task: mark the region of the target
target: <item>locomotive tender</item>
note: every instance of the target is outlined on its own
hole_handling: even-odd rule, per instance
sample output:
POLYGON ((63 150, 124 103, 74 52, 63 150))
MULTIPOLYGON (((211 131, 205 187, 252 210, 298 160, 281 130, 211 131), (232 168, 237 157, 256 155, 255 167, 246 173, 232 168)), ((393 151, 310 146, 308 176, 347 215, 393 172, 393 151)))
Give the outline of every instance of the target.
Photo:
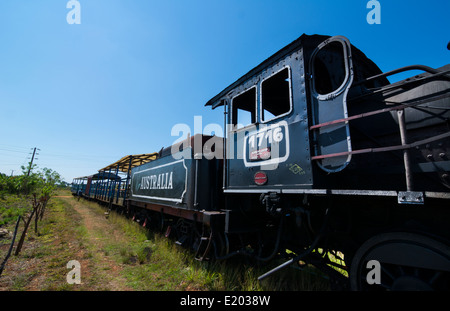
POLYGON ((73 191, 86 197, 109 203, 110 207, 121 208, 145 226, 162 229, 178 243, 192 247, 200 260, 207 258, 225 259, 234 256, 244 256, 266 261, 280 256, 287 259, 286 263, 268 272, 263 278, 290 264, 298 264, 300 260, 314 265, 329 274, 332 280, 356 290, 387 288, 392 290, 411 289, 450 289, 450 160, 450 64, 437 69, 421 65, 408 66, 384 73, 346 38, 341 36, 302 35, 243 76, 206 103, 211 109, 223 108, 225 137, 196 135, 153 154, 127 156, 91 176, 74 179, 73 191), (369 285, 367 263, 375 259, 381 267, 380 283, 369 285), (390 83, 387 77, 410 69, 424 72, 395 83, 390 83), (331 260, 330 253, 343 259, 345 264, 331 260), (338 271, 333 266, 346 270, 347 276, 338 271))

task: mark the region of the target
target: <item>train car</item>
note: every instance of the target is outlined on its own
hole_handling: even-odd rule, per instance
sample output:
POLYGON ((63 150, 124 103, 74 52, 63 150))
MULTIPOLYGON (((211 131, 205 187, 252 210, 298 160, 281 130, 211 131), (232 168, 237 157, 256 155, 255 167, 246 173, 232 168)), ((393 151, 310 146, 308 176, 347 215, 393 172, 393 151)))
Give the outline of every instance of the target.
POLYGON ((109 202, 113 199, 116 192, 119 193, 119 191, 116 191, 116 186, 113 187, 113 185, 119 185, 119 190, 122 177, 117 174, 111 173, 105 173, 104 170, 92 175, 74 178, 71 189, 72 195, 82 197, 89 199, 97 199, 105 202, 109 202))
POLYGON ((448 158, 450 146, 450 64, 437 69, 421 65, 408 66, 384 73, 344 36, 302 35, 234 82, 205 104, 213 109, 223 109, 225 137, 196 135, 162 150, 144 163, 137 163, 120 170, 120 164, 112 165, 102 172, 126 171, 125 185, 120 196, 114 182, 107 183, 103 197, 113 206, 121 207, 135 220, 145 226, 161 229, 178 243, 193 248, 197 259, 214 258, 218 260, 239 256, 267 262, 275 258, 286 258, 286 262, 263 275, 263 279, 290 265, 304 263, 312 264, 328 274, 334 285, 357 290, 388 289, 448 290, 450 286, 450 162, 448 158), (424 72, 391 84, 388 77, 413 70, 424 72), (378 276, 373 280, 368 278, 369 274, 378 276), (123 197, 120 202, 111 198, 123 197))
POLYGON ((85 193, 87 181, 87 177, 83 176, 84 177, 77 177, 73 179, 71 186, 71 191, 72 195, 77 196, 79 196, 85 193))
POLYGON ((131 155, 125 156, 113 163, 99 170, 98 173, 94 175, 96 180, 97 180, 94 186, 95 190, 90 197, 109 205, 111 209, 113 205, 124 206, 129 195, 131 176, 131 170, 135 167, 139 166, 152 161, 156 160, 159 154, 155 152, 154 153, 131 155))

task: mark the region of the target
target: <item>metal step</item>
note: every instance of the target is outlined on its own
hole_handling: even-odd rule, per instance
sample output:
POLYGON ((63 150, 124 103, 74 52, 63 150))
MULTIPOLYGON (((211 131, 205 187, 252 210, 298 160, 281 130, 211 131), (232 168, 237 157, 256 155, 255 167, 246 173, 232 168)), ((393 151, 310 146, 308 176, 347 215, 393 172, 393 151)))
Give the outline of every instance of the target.
POLYGON ((197 250, 196 254, 194 258, 199 261, 208 260, 207 256, 209 252, 211 244, 212 236, 212 231, 210 235, 210 236, 207 237, 203 236, 201 237, 199 246, 197 250))

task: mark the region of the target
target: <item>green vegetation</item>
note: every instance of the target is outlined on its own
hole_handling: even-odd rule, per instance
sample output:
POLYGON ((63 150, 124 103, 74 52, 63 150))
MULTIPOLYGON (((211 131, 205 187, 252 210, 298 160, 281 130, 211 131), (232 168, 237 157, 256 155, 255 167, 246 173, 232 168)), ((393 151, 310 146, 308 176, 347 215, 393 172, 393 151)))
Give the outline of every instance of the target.
POLYGON ((12 218, 17 218, 17 224, 15 228, 11 245, 2 262, 0 262, 0 277, 3 272, 5 265, 11 254, 20 221, 24 220, 23 228, 15 252, 16 257, 21 251, 30 225, 34 216, 34 221, 35 233, 38 234, 38 221, 42 220, 49 200, 58 183, 61 179, 59 174, 47 168, 37 172, 33 172, 34 167, 30 164, 28 170, 22 165, 23 175, 9 177, 0 173, 0 225, 5 225, 11 222, 12 218), (29 201, 31 204, 27 206, 23 201, 24 199, 29 201))
POLYGON ((9 176, 0 173, 0 198, 3 198, 6 194, 25 195, 29 195, 33 193, 43 196, 48 196, 58 187, 56 186, 63 184, 61 177, 58 173, 48 168, 44 168, 38 171, 35 165, 34 165, 28 169, 22 166, 22 175, 14 176, 9 176))
POLYGON ((17 220, 18 216, 22 216, 28 211, 29 207, 29 201, 26 197, 8 194, 3 193, 3 195, 0 199, 0 227, 4 226, 8 224, 17 220))

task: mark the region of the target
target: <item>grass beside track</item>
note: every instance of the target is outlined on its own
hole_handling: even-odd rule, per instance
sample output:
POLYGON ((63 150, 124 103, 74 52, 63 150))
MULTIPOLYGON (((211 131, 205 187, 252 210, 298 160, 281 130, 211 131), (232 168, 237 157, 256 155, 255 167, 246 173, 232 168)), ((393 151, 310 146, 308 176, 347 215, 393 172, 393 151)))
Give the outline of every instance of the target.
MULTIPOLYGON (((278 264, 276 262, 262 268, 243 261, 243 257, 225 261, 199 262, 194 259, 192 253, 180 247, 161 234, 148 231, 125 217, 112 212, 106 217, 104 208, 96 203, 77 199, 71 196, 69 192, 63 192, 51 199, 45 215, 39 226, 39 234, 34 234, 34 227, 30 228, 23 250, 19 256, 11 256, 0 279, 0 290, 47 290, 120 291, 249 291, 308 290, 306 291, 328 290, 328 282, 311 267, 310 272, 289 268, 277 273, 261 282, 257 278, 278 264), (78 260, 81 265, 81 284, 67 284, 66 276, 70 269, 66 265, 71 260, 78 260)), ((11 239, 1 239, 0 244, 0 260, 4 259, 11 239)), ((7 210, 14 198, 0 199, 0 208, 7 210)), ((5 226, 12 231, 15 222, 11 216, 5 226)), ((27 201, 21 199, 21 210, 26 208, 27 201)))

